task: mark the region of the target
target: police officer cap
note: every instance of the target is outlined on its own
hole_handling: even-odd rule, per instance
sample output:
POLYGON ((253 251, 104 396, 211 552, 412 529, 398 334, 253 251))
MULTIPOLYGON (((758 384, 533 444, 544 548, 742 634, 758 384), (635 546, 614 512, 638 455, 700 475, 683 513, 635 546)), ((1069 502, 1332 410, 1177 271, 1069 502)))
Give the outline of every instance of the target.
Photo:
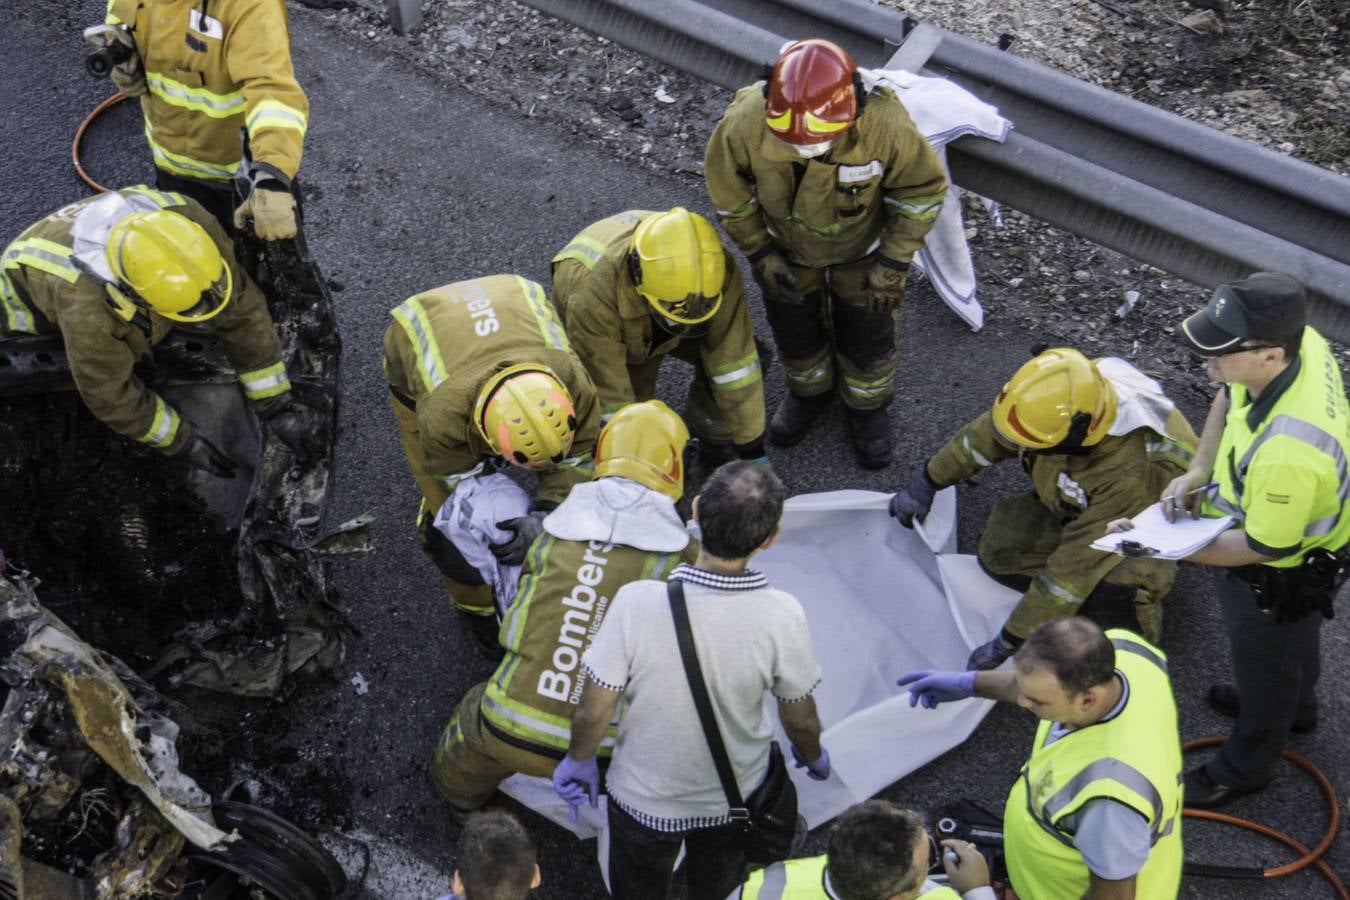
POLYGON ((1205 308, 1187 318, 1182 324, 1182 331, 1189 344, 1203 356, 1220 355, 1235 348, 1244 341, 1279 342, 1300 335, 1306 323, 1305 291, 1294 278, 1284 274, 1261 272, 1239 281, 1222 284, 1215 291, 1205 308))

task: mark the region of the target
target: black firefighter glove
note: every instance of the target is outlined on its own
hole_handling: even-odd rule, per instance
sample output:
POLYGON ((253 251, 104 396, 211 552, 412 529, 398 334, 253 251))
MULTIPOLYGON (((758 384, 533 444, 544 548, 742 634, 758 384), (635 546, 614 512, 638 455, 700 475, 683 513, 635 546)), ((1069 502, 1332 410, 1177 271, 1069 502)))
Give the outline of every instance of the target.
POLYGON ((802 301, 801 292, 793 276, 787 260, 780 254, 768 247, 749 258, 754 276, 761 289, 770 295, 773 300, 798 306, 802 301))
POLYGON ((543 521, 549 510, 535 509, 524 516, 513 518, 497 523, 497 527, 513 533, 513 537, 502 543, 490 545, 490 549, 500 564, 508 566, 521 565, 530 547, 543 531, 543 521))
POLYGON ((967 670, 991 670, 997 668, 1015 653, 1024 640, 1011 634, 1004 628, 991 640, 972 651, 967 662, 967 670))
POLYGON ((907 266, 879 258, 869 271, 867 279, 868 287, 866 307, 871 313, 892 312, 898 309, 904 297, 907 279, 907 266))
POLYGON ((214 445, 194 428, 181 454, 191 466, 220 478, 231 479, 235 477, 238 466, 237 462, 214 445))
POLYGON ((890 515, 898 520, 900 524, 907 528, 912 528, 916 517, 921 522, 929 511, 939 487, 928 475, 925 464, 911 482, 903 489, 892 497, 889 504, 890 515))
POLYGON ((258 416, 277 437, 294 455, 297 462, 303 465, 322 456, 323 450, 318 434, 318 429, 314 410, 291 399, 287 393, 260 403, 256 408, 258 416))

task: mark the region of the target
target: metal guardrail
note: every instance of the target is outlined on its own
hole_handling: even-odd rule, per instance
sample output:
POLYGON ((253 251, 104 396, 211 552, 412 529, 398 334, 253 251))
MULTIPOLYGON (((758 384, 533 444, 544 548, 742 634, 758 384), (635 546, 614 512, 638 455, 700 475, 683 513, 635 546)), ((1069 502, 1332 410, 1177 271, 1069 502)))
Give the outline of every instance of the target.
POLYGON ((828 37, 848 48, 863 67, 905 69, 948 78, 999 109, 1015 126, 1003 145, 968 136, 948 145, 948 162, 957 185, 1207 287, 1260 270, 1282 271, 1297 277, 1310 291, 1313 321, 1329 335, 1350 342, 1350 180, 973 40, 861 0, 526 0, 528 5, 723 87, 735 88, 758 79, 785 41, 806 36, 828 37))

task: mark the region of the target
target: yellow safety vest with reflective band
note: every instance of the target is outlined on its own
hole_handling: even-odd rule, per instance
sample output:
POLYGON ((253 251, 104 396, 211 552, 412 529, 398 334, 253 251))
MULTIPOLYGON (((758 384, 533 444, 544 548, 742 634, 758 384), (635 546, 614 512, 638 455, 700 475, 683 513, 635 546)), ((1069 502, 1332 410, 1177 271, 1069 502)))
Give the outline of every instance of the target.
POLYGON ((744 253, 751 254, 772 243, 798 265, 818 268, 856 261, 875 251, 897 262, 908 263, 922 245, 945 200, 947 182, 941 162, 893 92, 883 87, 870 92, 860 117, 825 157, 806 160, 765 126, 765 102, 761 83, 740 89, 710 137, 704 167, 706 183, 720 223, 744 253))
POLYGON ((1165 654, 1132 632, 1115 628, 1107 632, 1116 650, 1116 667, 1129 682, 1129 696, 1124 709, 1114 718, 1070 732, 1046 746, 1053 722, 1041 721, 1031 755, 1009 794, 1004 813, 1005 851, 1013 887, 1023 900, 1061 900, 1083 896, 1090 883, 1089 869, 1073 842, 1073 818, 1089 800, 1107 798, 1137 811, 1147 820, 1153 843, 1148 860, 1136 877, 1135 896, 1152 900, 1176 897, 1179 887, 1182 863, 1182 762, 1176 706, 1169 681, 1165 654))
POLYGON ((540 471, 539 498, 560 503, 573 484, 590 479, 591 456, 601 424, 595 389, 539 283, 514 275, 497 275, 442 286, 410 298, 391 311, 393 321, 384 335, 384 370, 392 389, 415 403, 424 469, 451 492, 462 478, 480 473, 495 456, 471 419, 481 388, 494 373, 511 365, 532 363, 546 366, 567 387, 572 399, 577 422, 569 458, 554 468, 540 471))
MULTIPOLYGON (((687 409, 686 415, 716 415, 720 421, 707 426, 729 434, 731 442, 748 445, 763 436, 765 419, 762 372, 740 274, 731 253, 725 253, 726 270, 721 305, 700 336, 682 339, 655 329, 649 303, 637 292, 628 269, 629 243, 638 224, 655 212, 631 209, 591 224, 553 257, 553 299, 574 344, 594 380, 605 418, 630 403, 654 398, 655 378, 636 375, 670 353, 693 362, 705 375, 716 410, 687 409)), ((688 424, 697 435, 703 423, 692 420, 688 424)))
MULTIPOLYGON (((827 855, 795 859, 775 863, 752 873, 740 889, 739 900, 834 900, 835 896, 826 886, 827 855)), ((951 888, 927 882, 923 893, 917 895, 916 900, 961 900, 961 895, 951 888)))
MULTIPOLYGON (((504 740, 537 753, 561 758, 568 748, 571 720, 585 680, 579 662, 603 619, 616 592, 626 584, 643 579, 664 580, 682 560, 682 554, 649 552, 625 546, 593 542, 559 540, 546 532, 530 547, 516 595, 504 616, 498 638, 507 653, 489 681, 480 710, 489 728, 504 740)), ((615 736, 612 726, 601 743, 600 756, 610 756, 615 736)))
MULTIPOLYGON (((170 454, 180 451, 191 431, 176 409, 134 377, 133 364, 172 332, 172 321, 148 312, 149 333, 121 317, 109 306, 104 278, 82 268, 74 258, 72 229, 81 214, 100 215, 89 206, 109 200, 108 195, 96 195, 68 205, 29 227, 0 254, 0 305, 5 333, 61 334, 74 382, 90 412, 116 432, 170 454)), ((235 261, 233 247, 217 221, 197 203, 181 195, 135 186, 117 192, 130 201, 124 211, 169 208, 205 228, 232 269, 234 297, 220 314, 197 327, 219 336, 247 398, 255 402, 287 392, 291 387, 282 358, 280 344, 262 294, 235 261)))
POLYGON ((1247 420, 1253 405, 1244 386, 1230 385, 1230 405, 1212 476, 1219 485, 1217 495, 1208 506, 1211 512, 1232 514, 1252 539, 1273 550, 1286 550, 1287 554, 1266 565, 1279 568, 1299 566, 1307 552, 1318 547, 1337 551, 1350 541, 1350 465, 1350 419, 1339 366, 1325 339, 1310 326, 1305 328, 1295 376, 1254 429, 1247 420))
POLYGON ((180 176, 207 181, 230 179, 241 159, 240 129, 247 131, 253 161, 269 165, 294 178, 299 168, 308 121, 309 103, 295 78, 290 53, 288 20, 283 0, 229 0, 210 4, 196 0, 109 0, 106 22, 129 27, 144 66, 148 91, 141 99, 146 135, 157 167, 180 176))

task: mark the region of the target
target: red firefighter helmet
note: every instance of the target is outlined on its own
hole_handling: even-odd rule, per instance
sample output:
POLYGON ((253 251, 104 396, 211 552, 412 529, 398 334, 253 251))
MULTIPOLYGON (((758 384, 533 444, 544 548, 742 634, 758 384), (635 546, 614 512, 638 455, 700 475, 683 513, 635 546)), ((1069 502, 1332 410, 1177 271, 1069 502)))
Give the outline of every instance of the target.
POLYGON ((766 124, 778 138, 795 145, 817 144, 836 139, 853 124, 858 114, 858 92, 855 86, 856 65, 850 54, 838 45, 824 39, 806 39, 788 46, 773 65, 766 88, 766 124))

